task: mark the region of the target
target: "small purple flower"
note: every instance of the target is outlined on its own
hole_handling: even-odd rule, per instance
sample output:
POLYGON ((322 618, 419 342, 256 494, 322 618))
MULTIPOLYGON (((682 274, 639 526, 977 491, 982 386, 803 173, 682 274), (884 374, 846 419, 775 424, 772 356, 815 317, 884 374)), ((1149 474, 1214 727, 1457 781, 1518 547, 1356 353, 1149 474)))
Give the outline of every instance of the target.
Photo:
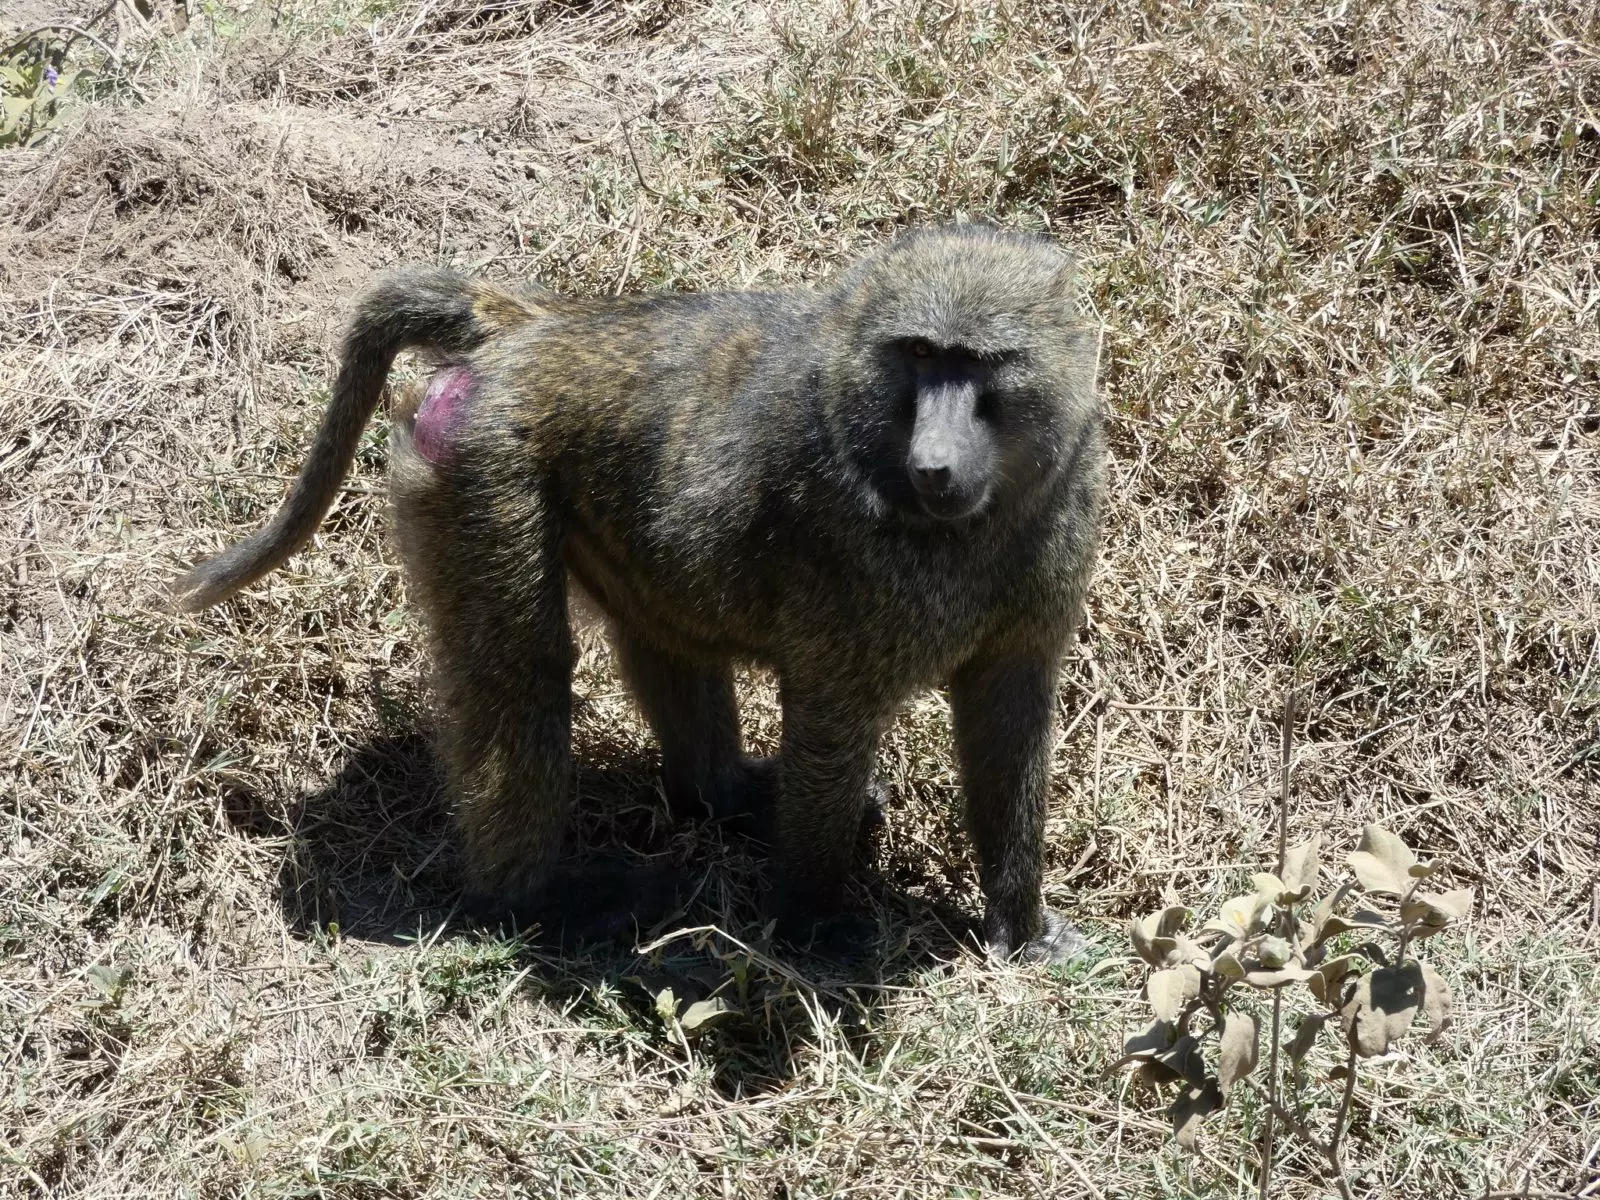
POLYGON ((52 66, 46 66, 44 73, 44 81, 52 91, 55 89, 59 78, 57 70, 52 66))

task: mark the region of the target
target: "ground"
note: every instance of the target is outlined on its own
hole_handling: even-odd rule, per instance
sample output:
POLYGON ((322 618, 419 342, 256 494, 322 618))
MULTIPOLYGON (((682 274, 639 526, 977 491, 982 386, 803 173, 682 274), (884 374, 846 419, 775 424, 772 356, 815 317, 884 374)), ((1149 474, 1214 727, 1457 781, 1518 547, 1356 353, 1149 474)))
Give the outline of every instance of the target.
MULTIPOLYGON (((1204 1126, 1195 1154, 1172 1145, 1163 1100, 1104 1070, 1150 1016, 1127 922, 1174 899, 1212 909, 1276 854, 1278 717, 1285 689, 1302 688, 1288 817, 1293 838, 1321 831, 1329 881, 1367 821, 1383 821, 1474 897, 1471 917, 1424 948, 1455 994, 1454 1028, 1364 1069, 1346 1154, 1358 1196, 1600 1195, 1600 215, 1600 24, 1584 1, 886 2, 205 0, 188 8, 21 5, 5 22, 80 24, 55 125, 36 143, 0 155, 0 1193, 75 1196, 1253 1196, 1262 1106, 1247 1092, 1204 1126), (282 495, 326 401, 333 344, 353 293, 376 267, 423 260, 585 292, 811 283, 903 224, 962 215, 1050 233, 1084 255, 1116 462, 1102 559, 1062 695, 1047 893, 1095 942, 1072 968, 989 965, 962 940, 977 905, 939 694, 903 712, 882 750, 891 803, 863 892, 883 931, 869 964, 843 972, 769 950, 755 903, 761 865, 738 839, 666 822, 651 744, 591 630, 576 680, 582 840, 685 865, 703 886, 656 949, 563 956, 461 924, 455 850, 431 757, 420 636, 384 528, 382 419, 315 545, 242 598, 193 619, 165 612, 161 590, 177 569, 256 526, 282 495), (684 1004, 720 986, 736 1012, 713 1029, 683 1030, 684 1004)), ((1282 1145, 1273 1195, 1324 1197, 1334 1184, 1293 1139, 1282 1145)), ((776 740, 771 680, 742 681, 751 745, 776 740)), ((1331 1044, 1309 1060, 1310 1120, 1327 1122, 1331 1044)))

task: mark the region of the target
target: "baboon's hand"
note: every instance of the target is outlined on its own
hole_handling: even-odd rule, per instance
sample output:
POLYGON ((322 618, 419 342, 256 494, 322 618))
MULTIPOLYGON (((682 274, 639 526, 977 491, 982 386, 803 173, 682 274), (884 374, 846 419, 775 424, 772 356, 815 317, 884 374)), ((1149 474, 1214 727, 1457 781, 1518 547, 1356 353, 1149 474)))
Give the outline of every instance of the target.
POLYGON ((991 933, 988 939, 988 951, 993 958, 1000 961, 1015 959, 1022 962, 1064 965, 1083 958, 1093 943, 1061 914, 1045 907, 1041 914, 1041 930, 1036 936, 1025 941, 1008 936, 1006 931, 991 933))

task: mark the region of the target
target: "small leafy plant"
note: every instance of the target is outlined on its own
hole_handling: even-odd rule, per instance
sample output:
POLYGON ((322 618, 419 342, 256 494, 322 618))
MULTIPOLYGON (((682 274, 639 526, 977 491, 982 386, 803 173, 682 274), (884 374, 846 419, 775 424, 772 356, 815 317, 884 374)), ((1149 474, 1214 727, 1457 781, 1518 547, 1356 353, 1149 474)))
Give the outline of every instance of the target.
POLYGON ((8 61, 0 61, 0 148, 31 145, 47 133, 57 117, 59 101, 72 90, 77 75, 75 71, 59 71, 46 57, 14 53, 8 61))
POLYGON ((1379 825, 1368 824, 1347 862, 1354 876, 1318 900, 1320 835, 1280 852, 1279 870, 1254 875, 1254 891, 1227 900, 1216 915, 1190 934, 1195 911, 1177 904, 1131 922, 1133 948, 1153 969, 1146 985, 1155 1020, 1127 1042, 1116 1067, 1131 1067, 1141 1085, 1177 1088, 1169 1110, 1177 1142, 1192 1149, 1202 1120, 1225 1106, 1241 1083, 1249 1083, 1266 1101, 1260 1186, 1264 1198, 1270 1176, 1274 1117, 1279 1119, 1324 1157, 1344 1198, 1352 1195, 1339 1152, 1354 1093, 1357 1061, 1385 1054, 1410 1030, 1419 1011, 1428 1018, 1427 1042, 1439 1038, 1450 1022, 1449 986, 1433 967, 1411 955, 1414 947, 1471 911, 1471 889, 1434 893, 1422 889, 1436 866, 1419 861, 1401 839, 1379 825), (1288 1057, 1298 1086, 1307 1055, 1326 1032, 1342 1038, 1346 1060, 1327 1077, 1344 1085, 1327 1138, 1312 1133, 1296 1086, 1294 1112, 1279 1102, 1280 1051, 1288 1057), (1254 992, 1271 995, 1270 1059, 1264 1089, 1251 1078, 1260 1061, 1262 1022, 1242 1001, 1254 992), (1292 1038, 1281 1048, 1284 991, 1299 988, 1308 993, 1315 1006, 1301 1017, 1292 1038), (1359 900, 1348 913, 1345 902, 1359 889, 1359 900))
POLYGON ((1322 834, 1291 848, 1287 841, 1294 692, 1284 697, 1278 809, 1278 870, 1253 875, 1254 890, 1224 902, 1218 914, 1189 936, 1195 910, 1176 904, 1132 922, 1133 950, 1154 969, 1145 987, 1156 1021, 1130 1039, 1112 1068, 1133 1066, 1135 1078, 1150 1088, 1179 1085, 1169 1111, 1178 1145, 1192 1150, 1203 1120, 1228 1103, 1239 1083, 1247 1083, 1266 1099, 1266 1122, 1262 1123, 1259 1195, 1265 1200, 1270 1185, 1275 1117, 1325 1159, 1344 1200, 1353 1194, 1338 1148, 1349 1122, 1357 1062, 1384 1054, 1409 1032, 1419 1010, 1428 1019, 1427 1043, 1438 1039, 1450 1024, 1450 987, 1433 967, 1410 955, 1410 948, 1472 911, 1471 888, 1430 894, 1421 885, 1437 870, 1382 826, 1365 826, 1358 848, 1345 859, 1353 875, 1320 899, 1314 899, 1322 864, 1322 834), (1326 1140, 1311 1131, 1300 1095, 1306 1057, 1326 1028, 1343 1036, 1346 1056, 1327 1078, 1345 1085, 1326 1140), (1266 1087, 1250 1077, 1261 1060, 1261 1020, 1241 1002, 1255 991, 1273 995, 1266 1087), (1288 1046, 1283 1045, 1283 994, 1299 985, 1316 1004, 1301 1017, 1288 1046), (1278 1058, 1288 1055, 1295 1083, 1293 1113, 1278 1100, 1278 1058), (1359 887, 1363 902, 1345 915, 1340 909, 1359 887), (1207 1042, 1214 1042, 1214 1070, 1205 1062, 1207 1042))

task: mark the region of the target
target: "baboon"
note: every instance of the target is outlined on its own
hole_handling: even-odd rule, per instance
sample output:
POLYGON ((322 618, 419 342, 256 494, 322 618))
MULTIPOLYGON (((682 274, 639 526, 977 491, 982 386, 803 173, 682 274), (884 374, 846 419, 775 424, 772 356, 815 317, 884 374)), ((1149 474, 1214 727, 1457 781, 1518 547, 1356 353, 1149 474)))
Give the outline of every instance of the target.
POLYGON ((441 269, 413 267, 382 276, 355 306, 331 402, 304 469, 272 522, 179 580, 180 605, 192 611, 219 602, 276 567, 309 540, 338 492, 398 350, 423 347, 440 362, 426 388, 398 407, 390 442, 393 521, 410 585, 431 633, 443 751, 464 842, 468 900, 487 912, 535 912, 550 888, 568 809, 573 642, 568 613, 569 580, 604 613, 622 672, 659 744, 665 792, 674 811, 765 818, 771 845, 771 911, 788 939, 850 927, 844 884, 872 787, 879 734, 914 689, 948 685, 967 821, 979 860, 987 947, 998 956, 1063 957, 1072 931, 1042 904, 1044 829, 1060 660, 1076 632, 1097 538, 1105 471, 1094 332, 1078 320, 1075 257, 1046 239, 972 225, 913 230, 890 240, 818 290, 572 298, 537 289, 503 291, 441 269), (776 761, 744 758, 731 667, 742 660, 772 667, 779 681, 783 731, 776 761))

